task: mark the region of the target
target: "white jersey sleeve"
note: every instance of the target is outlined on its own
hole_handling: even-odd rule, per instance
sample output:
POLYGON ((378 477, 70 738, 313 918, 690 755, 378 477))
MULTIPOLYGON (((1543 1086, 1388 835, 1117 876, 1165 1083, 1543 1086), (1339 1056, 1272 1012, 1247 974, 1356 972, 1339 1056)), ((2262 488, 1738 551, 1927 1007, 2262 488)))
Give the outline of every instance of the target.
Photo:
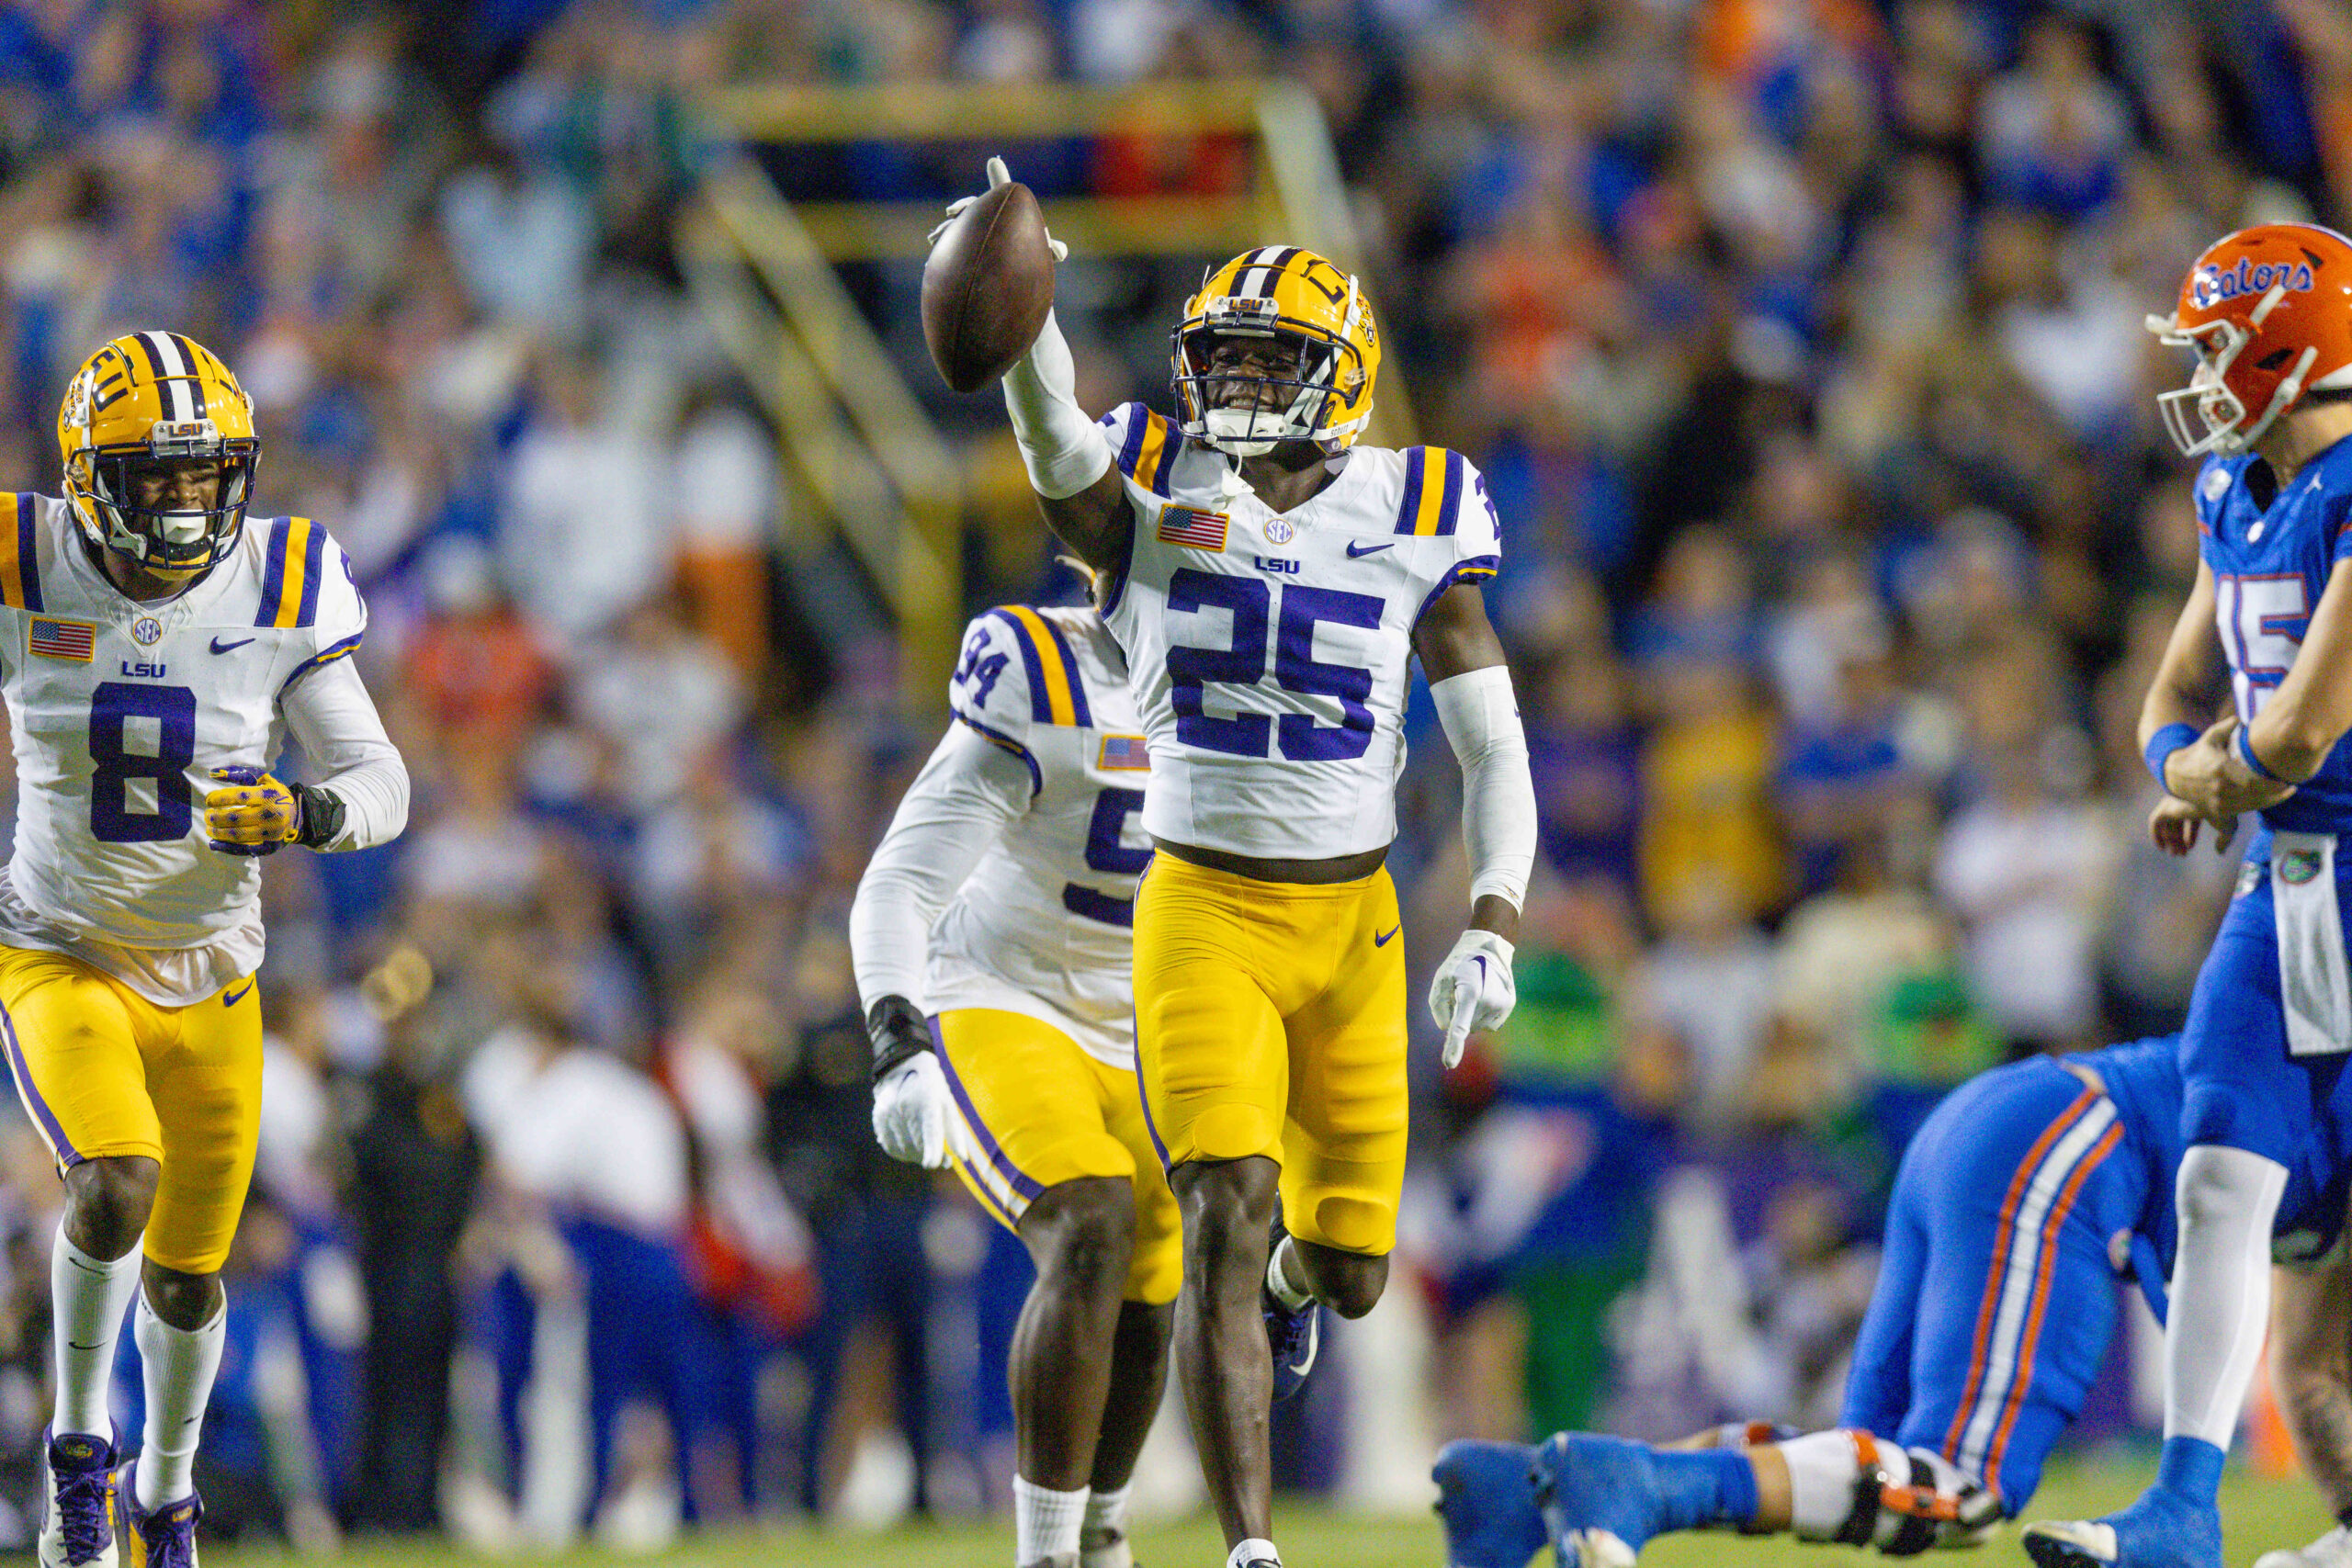
POLYGON ((1129 658, 1132 692, 1148 737, 1152 767, 1144 825, 1155 838, 1238 854, 1277 859, 1328 859, 1385 847, 1396 833, 1394 788, 1405 760, 1402 730, 1415 626, 1449 586, 1490 579, 1500 569, 1499 530, 1481 477, 1462 455, 1444 449, 1355 447, 1321 492, 1279 515, 1259 500, 1220 455, 1183 441, 1166 420, 1131 404, 1108 420, 1134 519, 1125 561, 1107 581, 1103 615, 1129 658))
POLYGON ((848 921, 853 964, 863 1008, 869 1009, 886 995, 904 996, 928 1010, 922 977, 932 929, 975 866, 1013 820, 1026 810, 1035 793, 1027 769, 1020 760, 966 722, 953 721, 903 797, 859 882, 848 921))

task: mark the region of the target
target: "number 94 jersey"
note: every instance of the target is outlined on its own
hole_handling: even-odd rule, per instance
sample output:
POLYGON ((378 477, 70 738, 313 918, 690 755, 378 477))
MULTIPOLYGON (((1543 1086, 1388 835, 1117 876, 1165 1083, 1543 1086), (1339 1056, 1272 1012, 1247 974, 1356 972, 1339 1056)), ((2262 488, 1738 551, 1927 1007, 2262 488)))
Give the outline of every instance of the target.
POLYGON ((1152 853, 1136 823, 1148 762, 1126 690, 1125 660, 1099 616, 1089 607, 996 608, 974 619, 967 632, 949 693, 955 718, 1023 761, 1031 780, 1031 804, 986 851, 933 929, 924 987, 930 1011, 984 1007, 1034 1016, 1066 1033, 1104 1064, 1130 1071, 1135 1064, 1130 942, 1136 884, 1152 853))
MULTIPOLYGON (((2248 478, 2260 459, 2248 456, 2209 458, 2198 472, 2194 491, 2201 556, 2214 577, 2216 627, 2231 672, 2236 711, 2241 722, 2251 723, 2298 656, 2312 616, 2338 562, 2352 557, 2352 439, 2322 452, 2272 496, 2248 478)), ((2316 775, 2299 786, 2295 795, 2261 815, 2271 829, 2331 833, 2352 831, 2352 739, 2338 741, 2316 775)))
POLYGON ((198 809, 214 767, 273 765, 284 744, 279 702, 307 674, 358 648, 367 615, 342 550, 308 518, 247 519, 234 553, 185 592, 165 602, 137 603, 116 590, 86 551, 66 502, 48 496, 0 493, 0 688, 5 688, 19 791, 14 852, 0 886, 0 942, 83 952, 88 944, 134 951, 101 964, 143 992, 179 990, 178 966, 197 997, 154 994, 151 1000, 178 1006, 257 967, 261 955, 258 860, 209 850, 198 809), (203 964, 139 962, 140 950, 213 949, 203 964))
POLYGON ((1135 516, 1127 561, 1106 585, 1104 616, 1129 657, 1132 690, 1148 739, 1152 764, 1143 824, 1154 837, 1233 853, 1279 859, 1325 859, 1385 847, 1396 837, 1395 782, 1406 761, 1402 729, 1414 626, 1447 586, 1493 577, 1499 565, 1498 525, 1481 475, 1459 454, 1439 448, 1353 447, 1339 475, 1306 504, 1276 515, 1235 479, 1224 457, 1192 445, 1162 416, 1130 402, 1103 419, 1135 516))

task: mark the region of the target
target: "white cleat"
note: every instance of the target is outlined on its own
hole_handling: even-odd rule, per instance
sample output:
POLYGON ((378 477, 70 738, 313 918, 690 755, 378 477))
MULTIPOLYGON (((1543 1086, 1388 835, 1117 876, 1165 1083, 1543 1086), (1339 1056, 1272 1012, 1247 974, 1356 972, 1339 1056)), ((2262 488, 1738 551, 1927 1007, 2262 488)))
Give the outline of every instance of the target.
POLYGON ((44 1432, 42 1507, 36 1553, 40 1568, 119 1568, 120 1558, 115 1527, 118 1518, 112 1472, 118 1458, 117 1450, 95 1436, 69 1433, 51 1438, 44 1432))
POLYGON ((2301 1549, 2274 1550, 2257 1558, 2254 1568, 2352 1568, 2352 1530, 2339 1525, 2301 1549))

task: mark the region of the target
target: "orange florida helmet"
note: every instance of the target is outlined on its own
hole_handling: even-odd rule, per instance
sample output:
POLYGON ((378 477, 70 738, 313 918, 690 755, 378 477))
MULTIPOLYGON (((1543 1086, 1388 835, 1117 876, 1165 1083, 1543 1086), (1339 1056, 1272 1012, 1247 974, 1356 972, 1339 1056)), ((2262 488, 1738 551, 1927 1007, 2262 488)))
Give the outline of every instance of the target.
POLYGON ((2186 276, 2174 313, 2146 318, 2148 329, 2168 345, 2194 348, 2199 361, 2188 385, 2159 394, 2157 400, 2167 431, 2185 457, 2243 452, 2310 392, 2352 388, 2352 238, 2315 224, 2277 223, 2246 228, 2219 240, 2198 258, 2186 276))

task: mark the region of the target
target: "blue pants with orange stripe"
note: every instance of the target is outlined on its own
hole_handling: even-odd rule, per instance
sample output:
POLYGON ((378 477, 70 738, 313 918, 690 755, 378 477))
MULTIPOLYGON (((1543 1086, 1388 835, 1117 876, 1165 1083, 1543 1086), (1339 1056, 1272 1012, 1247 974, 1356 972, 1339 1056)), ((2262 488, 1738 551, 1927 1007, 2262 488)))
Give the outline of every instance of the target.
POLYGON ((2116 1154, 2127 1133, 2114 1102, 2053 1061, 2040 1058, 1985 1074, 1952 1091, 1906 1149, 1893 1196, 1879 1280, 1858 1340, 1840 1425, 1935 1451, 1997 1492, 2012 1516, 2031 1497, 2051 1448, 2079 1410, 2106 1354, 2118 1317, 2117 1269, 2110 1261, 2109 1238, 2134 1226, 2146 1196, 2145 1161, 2116 1154))

